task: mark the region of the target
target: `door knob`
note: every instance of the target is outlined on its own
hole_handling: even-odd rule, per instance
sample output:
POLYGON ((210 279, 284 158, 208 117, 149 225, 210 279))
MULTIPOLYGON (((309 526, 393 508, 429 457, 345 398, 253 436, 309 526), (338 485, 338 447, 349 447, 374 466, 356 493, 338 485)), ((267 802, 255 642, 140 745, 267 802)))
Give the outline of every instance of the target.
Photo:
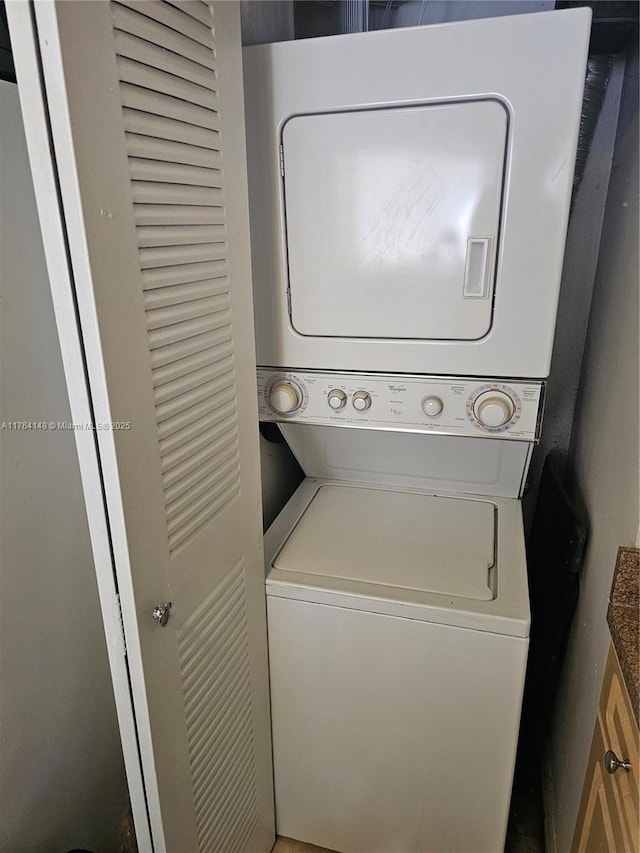
POLYGON ((605 754, 604 759, 605 770, 610 774, 614 774, 617 770, 621 768, 628 772, 632 768, 628 758, 620 760, 612 750, 608 750, 605 754))
POLYGON ((173 606, 171 602, 168 602, 162 605, 157 605, 154 609, 152 615, 153 619, 159 623, 162 628, 166 626, 172 614, 173 606))

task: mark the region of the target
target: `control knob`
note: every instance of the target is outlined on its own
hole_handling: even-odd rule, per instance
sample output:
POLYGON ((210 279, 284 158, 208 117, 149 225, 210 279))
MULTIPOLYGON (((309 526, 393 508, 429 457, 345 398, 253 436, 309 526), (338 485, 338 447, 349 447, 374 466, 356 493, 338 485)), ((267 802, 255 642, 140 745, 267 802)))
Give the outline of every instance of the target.
POLYGON ((333 389, 329 391, 327 399, 330 407, 335 410, 341 409, 346 405, 347 395, 342 389, 333 389))
POLYGON ((441 413, 443 409, 443 403, 442 399, 436 396, 427 396, 422 402, 422 411, 429 417, 435 417, 441 413))
POLYGON ((473 404, 474 413, 479 423, 488 428, 497 428, 505 424, 510 421, 514 413, 514 404, 512 399, 505 393, 498 390, 489 390, 479 395, 475 400, 473 404))
POLYGON ((372 401, 369 393, 365 391, 357 391, 353 396, 352 402, 355 409, 359 411, 365 411, 369 409, 372 401))
POLYGON ((269 402, 274 411, 279 414, 291 414, 299 409, 303 398, 303 394, 300 386, 289 380, 281 380, 273 384, 269 392, 269 402))

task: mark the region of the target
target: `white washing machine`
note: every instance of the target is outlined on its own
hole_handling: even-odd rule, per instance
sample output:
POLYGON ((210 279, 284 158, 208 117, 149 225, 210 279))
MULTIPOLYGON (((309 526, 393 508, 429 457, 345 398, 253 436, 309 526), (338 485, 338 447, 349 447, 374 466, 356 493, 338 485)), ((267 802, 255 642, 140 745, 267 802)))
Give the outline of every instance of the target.
POLYGON ((403 853, 408 850, 441 853, 499 853, 504 847, 528 646, 529 618, 526 568, 519 501, 504 499, 480 499, 332 480, 306 479, 266 536, 267 597, 277 833, 344 853, 403 853))
POLYGON ((470 379, 260 369, 258 375, 260 418, 276 421, 308 476, 266 534, 267 598, 277 831, 282 835, 347 853, 402 853, 406 851, 482 853, 502 850, 506 831, 529 635, 527 576, 519 498, 542 414, 542 382, 486 382, 470 379), (505 399, 513 406, 509 419, 498 426, 483 425, 483 419, 503 419, 505 399), (285 421, 280 409, 294 405, 285 421))
POLYGON ((251 47, 245 50, 246 119, 257 337, 259 418, 278 423, 307 477, 265 536, 277 833, 346 853, 500 853, 504 844, 516 747, 529 632, 526 568, 520 502, 533 446, 538 437, 552 346, 589 37, 590 11, 581 9, 251 47))

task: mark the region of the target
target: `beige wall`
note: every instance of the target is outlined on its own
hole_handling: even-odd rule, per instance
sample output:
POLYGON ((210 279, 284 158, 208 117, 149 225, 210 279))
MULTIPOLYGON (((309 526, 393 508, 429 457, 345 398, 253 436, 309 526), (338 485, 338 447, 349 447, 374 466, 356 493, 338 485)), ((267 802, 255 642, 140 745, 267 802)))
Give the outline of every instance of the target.
POLYGON ((607 201, 578 406, 575 415, 570 468, 574 494, 584 503, 591 528, 579 602, 566 657, 549 748, 547 820, 555 829, 555 849, 561 853, 570 849, 609 642, 606 611, 618 545, 635 545, 639 523, 639 385, 638 318, 638 53, 627 65, 610 186, 607 201))
MULTIPOLYGON (((0 850, 15 853, 62 853, 76 847, 103 853, 113 852, 128 798, 74 439, 72 432, 0 429, 0 729, 0 850)), ((0 82, 0 421, 71 421, 26 149, 16 85, 0 82)))
POLYGON ((269 527, 302 480, 303 474, 293 455, 285 443, 275 443, 265 440, 261 435, 260 440, 263 519, 265 531, 269 527))
MULTIPOLYGON (((302 475, 301 470, 286 444, 267 441, 261 436, 260 443, 262 495, 264 528, 267 529, 300 482, 302 475)), ((292 0, 241 0, 242 45, 252 45, 294 39, 294 12, 292 0)))

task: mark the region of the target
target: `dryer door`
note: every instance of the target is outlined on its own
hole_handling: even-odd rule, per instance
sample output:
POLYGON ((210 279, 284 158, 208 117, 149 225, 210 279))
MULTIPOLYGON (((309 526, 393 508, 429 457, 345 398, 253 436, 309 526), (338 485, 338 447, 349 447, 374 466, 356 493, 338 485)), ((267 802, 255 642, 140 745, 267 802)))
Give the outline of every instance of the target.
POLYGON ((590 9, 584 8, 377 31, 246 47, 244 60, 254 291, 258 365, 271 368, 441 375, 544 378, 549 373, 590 32, 590 9))
POLYGON ((487 100, 294 116, 286 124, 282 134, 291 325, 301 336, 433 340, 475 340, 486 335, 491 327, 496 248, 499 231, 508 114, 499 100, 487 100))

